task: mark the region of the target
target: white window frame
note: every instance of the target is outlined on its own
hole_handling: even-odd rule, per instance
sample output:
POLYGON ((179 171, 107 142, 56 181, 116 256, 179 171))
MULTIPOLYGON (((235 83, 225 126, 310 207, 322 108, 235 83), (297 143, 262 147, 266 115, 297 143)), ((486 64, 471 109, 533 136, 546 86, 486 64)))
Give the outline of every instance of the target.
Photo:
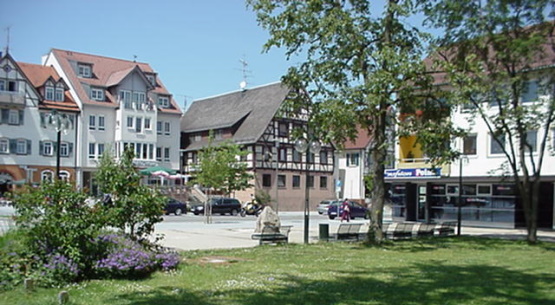
POLYGON ((152 129, 151 118, 147 117, 145 117, 144 120, 144 129, 146 130, 150 130, 152 129))
POLYGON ((94 115, 89 115, 89 122, 88 127, 89 125, 89 130, 96 130, 96 116, 94 115))
POLYGON ((165 162, 169 162, 170 160, 170 149, 169 147, 165 147, 164 150, 164 160, 165 162))
POLYGON ((169 98, 168 96, 164 96, 160 95, 159 97, 158 95, 158 105, 163 108, 169 108, 170 102, 169 103, 169 98))
POLYGON ((477 134, 473 133, 471 134, 469 134, 465 137, 462 140, 463 153, 464 155, 473 156, 477 155, 477 151, 478 147, 476 146, 478 145, 477 138, 478 140, 477 134), (474 153, 471 154, 466 152, 465 149, 465 145, 467 140, 471 139, 472 137, 474 140, 473 145, 474 143, 474 153))
POLYGON ((360 165, 360 153, 356 152, 354 153, 347 153, 346 156, 346 165, 349 167, 355 167, 360 165), (356 158, 353 157, 357 156, 356 157, 356 158))
POLYGON ((1 80, 0 81, 0 91, 11 92, 17 92, 17 81, 9 79, 3 79, 1 80), (10 90, 10 84, 13 84, 13 90, 10 90))
POLYGON ((68 171, 62 170, 59 173, 59 178, 60 180, 68 182, 70 179, 70 173, 68 171))
POLYGON ((129 129, 133 129, 134 127, 134 121, 135 121, 133 116, 127 116, 126 128, 127 127, 129 129))
POLYGON ((142 110, 146 100, 146 96, 144 92, 140 92, 136 91, 138 92, 133 92, 133 100, 134 108, 137 110, 142 110))
POLYGON ((142 133, 143 129, 142 123, 143 125, 142 118, 143 117, 136 117, 135 130, 138 133, 142 133))
MULTIPOLYGON (((500 147, 499 146, 500 150, 499 152, 493 152, 492 150, 494 147, 494 145, 498 146, 499 145, 492 134, 489 134, 489 142, 488 153, 489 155, 498 156, 503 154, 503 148, 505 147, 500 147)), ((506 146, 506 135, 503 135, 504 139, 504 143, 506 146)))
POLYGON ((132 92, 128 90, 119 90, 118 96, 121 104, 122 101, 124 105, 125 110, 126 109, 132 109, 132 92))
POLYGON ((9 111, 9 117, 8 124, 11 125, 18 125, 20 124, 19 119, 19 110, 11 109, 9 111))
POLYGON ((492 194, 492 185, 490 184, 477 184, 476 188, 477 194, 477 196, 488 195, 488 196, 492 194), (480 187, 487 187, 489 188, 489 192, 485 193, 484 192, 480 192, 480 187))
POLYGON ((27 140, 23 139, 18 139, 17 141, 16 150, 16 154, 27 154, 27 140))
POLYGON ((4 154, 8 154, 9 152, 9 140, 4 138, 2 139, 0 139, 0 153, 4 154))
POLYGON ((162 147, 156 147, 156 160, 158 161, 162 161, 162 147))
POLYGON ((162 121, 157 121, 156 126, 157 130, 157 134, 160 135, 162 135, 162 128, 163 126, 162 121))
POLYGON ((92 70, 90 65, 86 64, 78 64, 78 76, 80 77, 87 78, 91 78, 92 74, 92 70))
POLYGON ((171 135, 171 127, 170 122, 164 122, 164 134, 168 136, 171 135))
POLYGON ((63 87, 59 87, 61 86, 59 84, 55 89, 55 96, 54 100, 57 101, 64 101, 64 91, 65 91, 63 87))
POLYGON ((43 143, 43 147, 42 155, 49 156, 53 156, 54 154, 54 142, 48 141, 44 142, 43 143))
POLYGON ((94 100, 99 101, 103 101, 105 100, 104 91, 103 89, 97 88, 91 88, 91 99, 94 100))
POLYGON ((45 99, 49 101, 54 101, 54 87, 50 85, 46 85, 48 86, 45 86, 45 99))
POLYGON ((532 149, 532 153, 536 153, 537 151, 537 137, 538 133, 537 130, 528 130, 526 133, 526 139, 529 144, 531 144, 530 142, 530 138, 529 138, 533 133, 534 139, 533 143, 534 145, 532 149))
POLYGON ((55 175, 53 171, 49 170, 45 170, 41 172, 41 182, 52 182, 55 175))
POLYGON ((91 159, 95 159, 96 155, 96 147, 95 143, 89 143, 88 148, 88 158, 91 159))
POLYGON ((105 117, 103 115, 99 115, 98 118, 98 130, 103 131, 105 130, 105 117))
POLYGON ((59 149, 60 151, 60 156, 63 157, 68 157, 70 155, 69 150, 69 143, 65 142, 61 142, 60 145, 59 149))

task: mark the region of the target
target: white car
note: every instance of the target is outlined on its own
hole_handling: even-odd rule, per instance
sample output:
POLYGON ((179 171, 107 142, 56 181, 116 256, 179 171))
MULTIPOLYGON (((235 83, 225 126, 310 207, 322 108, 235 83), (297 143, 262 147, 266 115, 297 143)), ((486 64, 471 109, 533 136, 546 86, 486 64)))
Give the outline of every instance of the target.
POLYGON ((332 204, 336 200, 322 200, 317 206, 317 210, 320 215, 327 215, 328 209, 331 203, 332 204))

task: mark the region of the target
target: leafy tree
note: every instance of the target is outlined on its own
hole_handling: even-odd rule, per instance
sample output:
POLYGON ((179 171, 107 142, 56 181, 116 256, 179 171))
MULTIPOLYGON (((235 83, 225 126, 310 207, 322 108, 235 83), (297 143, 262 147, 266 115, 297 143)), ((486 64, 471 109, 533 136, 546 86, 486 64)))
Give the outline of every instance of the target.
POLYGON ((555 46, 553 39, 554 22, 545 22, 547 13, 553 14, 553 2, 548 0, 467 1, 438 0, 422 2, 428 23, 443 30, 443 35, 438 38, 439 50, 430 58, 435 58, 436 72, 444 74, 450 87, 452 103, 470 111, 469 119, 483 122, 502 150, 506 160, 499 170, 502 176, 511 177, 516 186, 522 202, 526 222, 528 243, 537 242, 537 221, 541 171, 548 148, 549 135, 555 116, 555 108, 553 86, 554 81, 552 69, 545 69, 543 61, 549 51, 551 55, 555 46), (537 87, 539 94, 531 101, 526 100, 526 94, 534 94, 535 89, 530 84, 537 87), (537 131, 538 140, 527 135, 529 131, 537 131), (530 80, 539 80, 536 84, 530 80))
POLYGON ((116 162, 110 153, 103 154, 98 172, 95 175, 95 179, 99 186, 101 192, 110 196, 111 200, 106 202, 102 207, 107 224, 128 233, 132 236, 139 238, 146 236, 153 232, 155 223, 160 222, 166 198, 155 189, 150 188, 140 183, 141 176, 137 172, 133 165, 134 152, 130 149, 126 149, 120 160, 116 162))
POLYGON ((422 121, 424 128, 417 128, 408 120, 398 121, 395 112, 411 113, 424 106, 431 110, 439 107, 437 101, 430 98, 432 93, 428 85, 430 81, 422 62, 423 41, 428 37, 407 23, 406 19, 413 14, 413 1, 387 0, 384 8, 372 7, 373 2, 365 0, 310 0, 306 1, 284 0, 280 1, 262 0, 247 0, 248 5, 257 13, 258 23, 269 32, 271 36, 263 48, 267 52, 271 47, 285 48, 287 57, 295 56, 307 58, 299 66, 291 67, 283 81, 296 89, 305 89, 304 98, 294 99, 291 108, 312 113, 308 128, 311 134, 325 141, 341 144, 356 136, 356 124, 366 129, 373 138, 371 154, 372 198, 370 241, 380 243, 383 239, 382 226, 385 189, 384 172, 388 145, 395 145, 387 135, 398 123, 407 126, 399 130, 405 133, 418 132, 420 141, 429 156, 437 156, 438 161, 452 158, 445 146, 435 147, 430 144, 448 142, 452 131, 440 129, 447 126, 435 126, 437 117, 445 113, 429 110, 426 122, 422 121), (313 103, 307 105, 306 98, 313 103), (381 10, 384 14, 376 16, 381 10))
POLYGON ((213 145, 213 137, 210 137, 210 141, 207 147, 201 150, 199 157, 199 163, 196 169, 196 181, 202 185, 230 195, 234 191, 243 190, 251 186, 250 181, 254 178, 247 171, 247 167, 246 163, 240 161, 241 157, 246 155, 248 152, 241 150, 240 146, 229 142, 223 142, 218 145, 213 145))

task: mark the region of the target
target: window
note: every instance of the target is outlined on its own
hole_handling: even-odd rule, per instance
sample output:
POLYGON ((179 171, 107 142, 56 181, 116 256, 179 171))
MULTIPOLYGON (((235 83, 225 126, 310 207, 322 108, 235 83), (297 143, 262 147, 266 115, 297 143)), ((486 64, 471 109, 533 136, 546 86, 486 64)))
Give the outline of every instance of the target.
POLYGON ((158 99, 158 105, 163 108, 169 108, 170 103, 169 102, 169 97, 165 96, 159 96, 158 99))
POLYGON ((96 146, 95 143, 89 143, 88 156, 89 159, 95 159, 96 146))
POLYGON ((91 88, 91 99, 93 100, 100 101, 105 101, 104 90, 97 88, 91 88))
POLYGON ((463 140, 463 154, 466 155, 476 155, 477 151, 477 135, 475 134, 471 134, 466 136, 463 140))
POLYGON ((68 182, 70 177, 69 172, 65 171, 60 171, 59 175, 59 179, 67 182, 67 180, 68 182))
POLYGON ((295 188, 300 188, 300 176, 298 175, 294 175, 292 178, 292 187, 295 188))
POLYGON ((103 116, 98 116, 98 130, 103 130, 101 131, 105 130, 105 117, 103 116))
POLYGON ((140 110, 142 110, 145 102, 145 93, 143 92, 133 92, 133 104, 135 105, 135 109, 140 110))
POLYGON ((278 130, 278 135, 281 137, 288 137, 289 132, 288 128, 288 124, 286 123, 279 123, 278 130))
POLYGON ((0 91, 16 92, 17 90, 16 81, 12 80, 0 80, 0 91))
POLYGON ((320 151, 320 164, 328 164, 328 152, 326 151, 320 151))
POLYGON ((328 181, 327 176, 321 176, 320 179, 320 188, 323 189, 327 189, 328 185, 328 181))
POLYGON ((151 130, 151 119, 149 118, 144 118, 144 129, 147 130, 151 130))
POLYGON ((45 89, 45 99, 51 101, 55 100, 54 99, 54 87, 50 86, 46 86, 45 89))
POLYGON ((46 171, 41 172, 41 182, 51 182, 53 181, 54 173, 51 171, 48 170, 46 171))
POLYGON ((48 156, 52 156, 53 154, 53 149, 54 147, 53 142, 43 142, 42 145, 42 155, 48 156))
POLYGON ((166 135, 170 135, 170 123, 168 122, 164 122, 164 134, 166 135))
POLYGON ((531 131, 527 131, 526 136, 526 141, 529 146, 530 146, 527 150, 527 151, 536 152, 537 148, 537 131, 535 130, 531 131))
POLYGON ((20 117, 19 111, 18 110, 10 109, 9 111, 9 115, 8 124, 13 125, 19 125, 20 121, 19 119, 20 117))
POLYGON ((162 161, 162 149, 161 147, 157 147, 156 150, 156 160, 158 161, 162 161))
POLYGON ((499 143, 492 134, 490 137, 490 138, 490 154, 501 154, 503 153, 503 149, 505 145, 505 136, 503 135, 498 136, 499 143))
POLYGON ((271 175, 269 174, 263 174, 262 177, 262 186, 265 187, 271 187, 271 175))
POLYGON ((151 85, 155 86, 156 84, 156 80, 155 75, 151 74, 146 74, 146 77, 151 84, 151 85))
POLYGON ((538 100, 538 83, 537 79, 532 81, 528 81, 523 84, 523 86, 521 94, 521 99, 522 103, 525 103, 534 102, 538 100))
POLYGON ((359 153, 347 153, 346 156, 347 166, 358 166, 359 164, 359 153))
POLYGON ((296 150, 293 150, 293 161, 296 162, 301 162, 301 158, 302 154, 296 150))
POLYGON ((157 134, 160 135, 162 134, 162 123, 161 121, 157 121, 157 126, 156 124, 157 130, 157 134))
POLYGON ((98 156, 102 156, 102 153, 103 155, 105 149, 105 145, 103 143, 99 143, 98 146, 98 156))
POLYGON ((136 119, 135 130, 137 133, 141 133, 142 131, 142 118, 138 117, 136 119))
POLYGON ((285 148, 279 148, 279 153, 278 157, 280 162, 284 162, 287 161, 287 149, 285 148))
POLYGON ((278 181, 277 179, 278 185, 278 187, 281 188, 285 188, 286 186, 286 176, 284 175, 278 175, 278 181))
POLYGON ((170 160, 170 148, 164 148, 164 161, 169 162, 170 160))
POLYGON ((307 158, 308 158, 307 162, 313 164, 315 163, 315 154, 312 152, 307 152, 307 158))
POLYGON ((119 93, 119 97, 120 103, 123 103, 125 109, 132 109, 131 92, 126 90, 120 90, 119 93))
POLYGON ((149 147, 148 158, 149 160, 153 160, 154 158, 153 153, 154 155, 154 146, 153 144, 149 144, 148 147, 149 147))
POLYGON ((28 145, 27 140, 25 140, 19 139, 21 140, 17 140, 16 149, 16 154, 27 154, 27 147, 28 145))
POLYGON ((55 90, 55 101, 64 101, 64 89, 63 87, 59 87, 62 85, 58 85, 55 90))
POLYGON ((314 176, 309 176, 308 179, 308 187, 310 188, 314 188, 314 176))
POLYGON ((96 130, 96 116, 92 115, 89 115, 89 130, 96 130))
POLYGON ((69 144, 67 143, 62 142, 61 144, 60 142, 60 156, 66 157, 69 156, 70 152, 69 151, 69 144))
POLYGON ((134 120, 135 119, 131 116, 128 116, 127 119, 127 127, 129 128, 133 128, 134 120))
POLYGON ((0 139, 0 153, 6 154, 9 153, 9 140, 7 139, 0 139))
POLYGON ((223 137, 223 131, 220 129, 216 129, 218 130, 214 130, 214 138, 218 140, 222 139, 223 137))
POLYGON ((87 78, 91 78, 92 75, 91 70, 91 66, 86 64, 78 64, 78 76, 81 77, 87 78))

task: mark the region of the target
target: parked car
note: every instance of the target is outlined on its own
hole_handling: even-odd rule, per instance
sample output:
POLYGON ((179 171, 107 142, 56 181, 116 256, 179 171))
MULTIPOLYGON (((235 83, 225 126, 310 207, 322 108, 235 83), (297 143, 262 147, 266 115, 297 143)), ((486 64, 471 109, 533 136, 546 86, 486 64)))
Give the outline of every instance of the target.
POLYGON ((322 200, 317 206, 317 212, 321 215, 327 215, 327 212, 330 204, 331 204, 336 201, 334 200, 322 200))
POLYGON ((177 216, 188 213, 187 212, 187 204, 170 197, 168 197, 168 199, 164 208, 164 213, 165 215, 174 214, 177 216))
MULTIPOLYGON (((355 202, 349 201, 350 213, 350 218, 353 219, 360 217, 367 219, 368 217, 368 208, 365 207, 355 202)), ((340 217, 341 213, 343 211, 342 207, 341 209, 342 201, 334 201, 333 203, 329 205, 328 212, 328 217, 332 220, 336 218, 336 217, 340 217)))
MULTIPOLYGON (((211 206, 212 211, 212 215, 216 214, 220 214, 222 215, 227 214, 234 215, 232 216, 238 215, 241 210, 242 206, 239 200, 234 198, 225 198, 211 198, 206 204, 211 206)), ((204 214, 204 210, 205 204, 199 204, 193 207, 192 212, 196 215, 204 214)))

